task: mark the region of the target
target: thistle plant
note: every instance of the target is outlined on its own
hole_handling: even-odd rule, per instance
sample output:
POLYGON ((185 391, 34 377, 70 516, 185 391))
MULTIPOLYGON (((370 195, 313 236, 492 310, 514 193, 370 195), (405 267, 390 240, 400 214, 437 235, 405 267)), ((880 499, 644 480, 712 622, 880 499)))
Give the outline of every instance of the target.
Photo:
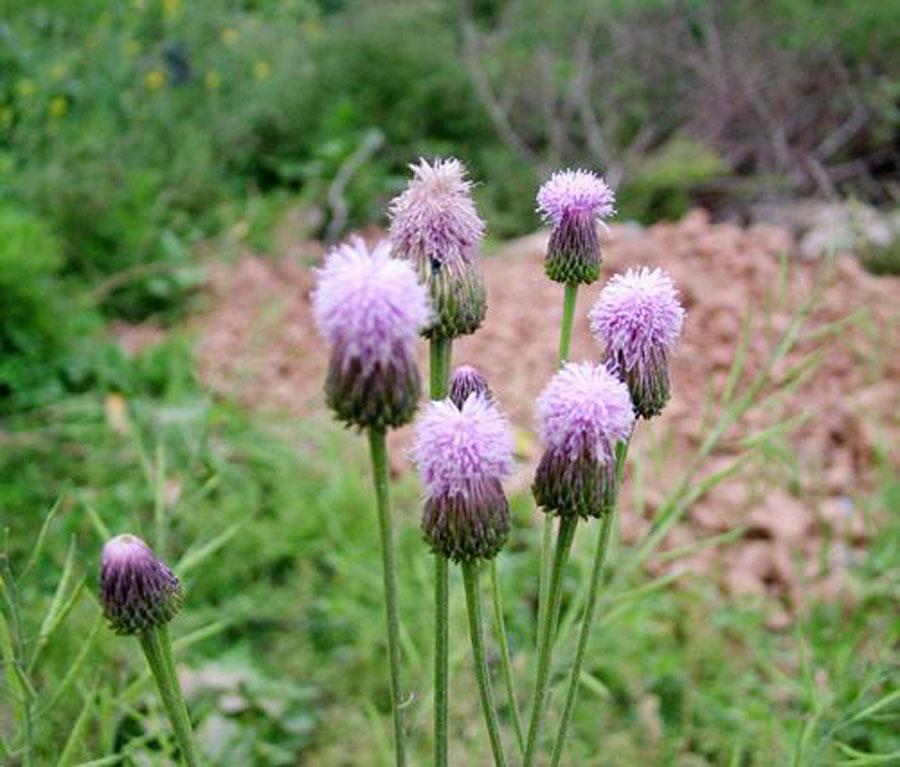
POLYGON ((602 179, 592 172, 583 170, 566 170, 555 173, 540 189, 537 196, 538 210, 552 227, 545 264, 546 273, 551 280, 568 285, 591 284, 598 279, 601 267, 601 255, 597 224, 615 213, 614 194, 602 179))
POLYGON ((172 725, 183 763, 189 767, 195 767, 199 763, 193 739, 190 719, 177 676, 168 629, 168 625, 180 609, 183 597, 180 582, 165 563, 158 558, 143 540, 134 535, 122 534, 111 539, 104 545, 101 558, 100 596, 104 614, 113 630, 118 634, 138 637, 172 725))
POLYGON ((415 359, 415 340, 431 318, 427 296, 410 264, 390 258, 390 245, 384 240, 370 250, 360 238, 332 250, 319 274, 313 298, 313 312, 320 331, 332 347, 325 388, 328 403, 340 421, 368 432, 381 540, 396 765, 405 765, 405 751, 400 660, 400 639, 394 546, 389 493, 386 430, 409 423, 416 409, 421 385, 415 359))
POLYGON ((525 767, 534 764, 545 711, 564 571, 579 521, 598 520, 598 539, 576 652, 552 757, 558 765, 577 695, 579 678, 590 633, 628 447, 636 420, 659 414, 669 397, 668 359, 679 336, 684 315, 671 280, 661 270, 632 270, 610 280, 590 314, 591 329, 604 348, 601 362, 568 363, 578 286, 596 281, 602 268, 598 229, 614 211, 614 196, 601 178, 585 170, 557 172, 538 192, 538 208, 552 227, 545 268, 550 278, 565 285, 558 355, 560 368, 537 399, 537 426, 544 448, 531 486, 536 503, 546 513, 541 555, 536 675, 527 734, 520 719, 495 561, 510 532, 509 505, 501 483, 512 467, 512 440, 508 422, 499 410, 484 376, 471 366, 461 366, 450 379, 453 338, 476 331, 486 314, 486 295, 477 252, 485 231, 471 198, 471 186, 459 161, 451 159, 416 163, 408 188, 392 201, 390 240, 370 250, 358 239, 332 251, 320 272, 313 303, 317 325, 332 347, 325 393, 330 407, 345 424, 368 430, 380 523, 397 764, 405 759, 395 574, 386 462, 385 431, 411 421, 421 391, 413 346, 419 334, 430 341, 430 403, 415 423, 412 457, 425 489, 421 528, 435 560, 434 764, 449 765, 448 721, 449 562, 459 563, 463 574, 475 674, 495 765, 507 764, 486 659, 479 572, 488 562, 492 581, 495 626, 512 717, 525 767), (553 519, 559 520, 554 544, 553 519))
POLYGON ((670 392, 668 369, 668 357, 680 336, 685 312, 678 300, 676 290, 669 276, 661 269, 628 269, 624 274, 615 275, 604 288, 589 316, 591 329, 598 342, 603 346, 606 361, 615 368, 629 388, 637 415, 647 419, 659 414, 668 400, 670 392))
MULTIPOLYGON (((628 386, 636 415, 648 419, 660 413, 669 397, 668 358, 681 334, 685 312, 678 299, 676 290, 669 276, 660 269, 651 270, 645 268, 614 276, 604 288, 590 314, 591 329, 599 342, 603 345, 606 362, 628 386)), ((618 443, 615 464, 615 490, 609 512, 601 521, 575 657, 569 675, 565 702, 551 757, 553 767, 559 764, 579 689, 581 669, 591 633, 601 577, 608 549, 615 509, 615 501, 627 454, 630 437, 618 443)))
MULTIPOLYGON (((392 201, 389 208, 391 249, 395 257, 412 263, 420 280, 426 287, 431 299, 432 316, 422 333, 430 340, 430 394, 432 401, 447 397, 452 359, 453 338, 473 333, 481 324, 486 312, 486 292, 479 262, 479 250, 485 227, 475 208, 464 166, 455 158, 430 162, 423 159, 411 167, 413 176, 405 190, 392 201)), ((447 767, 449 756, 448 726, 449 690, 449 564, 446 555, 437 550, 435 559, 434 760, 436 767, 447 767)))
POLYGON ((413 262, 421 281, 428 286, 434 312, 424 334, 431 339, 450 339, 475 332, 482 322, 486 312, 486 292, 479 262, 479 250, 485 227, 476 210, 471 195, 472 183, 466 178, 466 170, 459 160, 452 158, 435 160, 432 164, 423 159, 411 167, 413 177, 404 191, 391 201, 389 209, 391 246, 395 257, 413 262))
POLYGON ((493 560, 504 544, 509 532, 509 507, 500 481, 512 471, 512 439, 508 422, 484 391, 474 390, 459 407, 452 399, 432 402, 416 422, 413 457, 426 492, 422 528, 426 539, 436 554, 460 564, 463 572, 474 663, 484 716, 495 764, 499 766, 506 763, 486 660, 479 579, 480 563, 493 560))
POLYGON ((559 610, 561 580, 579 518, 610 517, 617 488, 617 477, 615 467, 617 447, 629 438, 635 419, 628 388, 606 366, 587 363, 568 363, 552 378, 539 397, 537 403, 537 425, 545 448, 532 487, 535 499, 545 512, 559 517, 560 522, 547 593, 547 604, 543 624, 539 626, 537 671, 524 760, 525 765, 531 765, 535 755, 546 696, 553 642, 559 610))
MULTIPOLYGON (((615 213, 613 192, 599 176, 587 170, 564 170, 556 173, 540 187, 537 196, 538 211, 546 222, 552 226, 545 263, 545 270, 550 279, 565 285, 558 349, 558 363, 561 367, 569 358, 573 325, 579 284, 591 284, 600 276, 601 260, 598 226, 605 227, 604 220, 615 213)), ((553 540, 553 517, 546 514, 541 541, 537 638, 543 636, 547 617, 553 540)))

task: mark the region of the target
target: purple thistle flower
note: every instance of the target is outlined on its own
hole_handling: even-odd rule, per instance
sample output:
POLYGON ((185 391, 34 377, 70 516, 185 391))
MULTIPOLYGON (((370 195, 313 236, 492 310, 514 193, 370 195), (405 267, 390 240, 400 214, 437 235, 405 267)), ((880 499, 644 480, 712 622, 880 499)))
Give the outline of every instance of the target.
POLYGON ((604 345, 606 360, 627 383, 638 415, 647 418, 659 414, 668 400, 670 392, 667 358, 681 334, 685 313, 678 299, 677 292, 670 278, 662 269, 630 269, 623 274, 615 275, 604 288, 589 316, 591 329, 597 340, 604 345))
POLYGON ((462 408, 469 396, 476 393, 481 394, 488 400, 492 400, 492 393, 485 377, 474 367, 464 364, 456 369, 451 379, 449 390, 449 398, 458 408, 462 408))
POLYGON ((597 224, 615 213, 613 192, 601 178, 592 172, 584 170, 564 170, 556 173, 541 186, 537 195, 538 209, 552 229, 545 266, 546 273, 552 280, 563 283, 586 284, 594 282, 599 276, 601 261, 597 224))
POLYGON ((450 338, 475 332, 483 320, 486 310, 486 292, 479 264, 478 251, 486 229, 476 210, 471 195, 472 184, 466 177, 466 170, 459 160, 451 158, 430 163, 423 159, 411 166, 413 177, 404 191, 392 200, 389 207, 391 244, 394 256, 414 262, 420 280, 428 285, 434 309, 432 322, 425 332, 429 338, 450 338))
POLYGON ((484 394, 475 392, 459 407, 449 399, 432 402, 416 422, 412 456, 426 491, 422 528, 425 536, 434 551, 459 562, 495 556, 506 540, 509 529, 509 509, 500 481, 511 473, 513 445, 508 421, 484 394))
POLYGON ((536 473, 533 490, 537 502, 548 512, 562 515, 599 516, 611 507, 616 495, 616 444, 628 440, 635 420, 628 388, 604 366, 585 363, 567 363, 550 381, 537 400, 537 425, 545 450, 536 473))
POLYGON ((410 265, 391 258, 387 241, 380 242, 370 251, 359 237, 330 251, 323 268, 317 270, 317 286, 313 295, 313 313, 320 332, 333 346, 325 388, 328 403, 343 422, 364 427, 385 427, 402 425, 411 419, 419 397, 420 383, 415 357, 415 341, 430 317, 427 296, 410 265))
POLYGON ((101 582, 100 595, 104 614, 114 631, 119 634, 137 634, 169 623, 182 605, 182 592, 179 580, 164 562, 159 559, 143 540, 134 535, 124 534, 110 539, 103 547, 101 558, 101 582))

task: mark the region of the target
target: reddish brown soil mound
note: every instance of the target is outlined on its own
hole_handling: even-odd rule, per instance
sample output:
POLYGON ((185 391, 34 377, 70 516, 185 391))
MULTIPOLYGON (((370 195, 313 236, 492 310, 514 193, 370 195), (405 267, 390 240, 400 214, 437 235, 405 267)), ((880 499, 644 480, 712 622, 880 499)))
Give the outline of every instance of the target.
MULTIPOLYGON (((669 532, 664 547, 675 547, 743 525, 746 529, 742 542, 693 554, 678 565, 716 575, 730 591, 743 594, 775 593, 794 606, 806 589, 834 591, 841 582, 840 572, 873 529, 856 505, 861 491, 872 487, 876 453, 897 458, 900 407, 897 300, 900 295, 900 280, 867 276, 849 255, 837 262, 789 354, 775 364, 755 399, 785 390, 753 407, 728 430, 697 472, 700 479, 727 465, 748 448, 747 439, 756 447, 741 471, 692 504, 686 521, 669 532), (828 325, 851 315, 851 320, 825 335, 828 325), (796 369, 804 360, 815 367, 796 369)), ((719 413, 718 403, 748 317, 749 331, 745 369, 737 388, 738 396, 762 372, 803 301, 808 298, 824 265, 792 262, 785 277, 782 255, 793 251, 794 243, 783 229, 712 224, 703 212, 694 212, 680 222, 647 228, 615 227, 605 251, 605 275, 636 265, 661 265, 672 273, 688 310, 685 335, 673 364, 673 399, 661 419, 640 426, 633 451, 643 469, 631 479, 638 492, 626 495, 621 531, 626 541, 639 539, 669 492, 675 488, 719 413)), ((214 307, 198 323, 202 374, 212 387, 255 408, 307 416, 322 412, 321 392, 326 352, 312 324, 308 303, 313 276, 303 265, 322 255, 316 245, 298 246, 278 264, 248 255, 233 265, 213 268, 214 307)), ((554 369, 563 288, 545 279, 541 262, 547 234, 541 233, 507 244, 484 260, 490 306, 483 330, 455 345, 455 360, 479 365, 519 427, 522 455, 533 461, 538 448, 531 436, 532 401, 554 369)), ((599 351, 588 333, 586 315, 601 285, 580 292, 572 357, 597 359, 599 351)), ((530 470, 526 465, 518 481, 526 484, 530 470)))

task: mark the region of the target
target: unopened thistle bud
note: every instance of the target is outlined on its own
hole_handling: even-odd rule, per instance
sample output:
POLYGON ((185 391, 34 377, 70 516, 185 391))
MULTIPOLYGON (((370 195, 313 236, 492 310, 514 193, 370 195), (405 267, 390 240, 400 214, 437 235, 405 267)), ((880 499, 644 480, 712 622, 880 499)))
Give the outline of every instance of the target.
POLYGON ((179 580, 164 562, 159 559, 143 540, 133 535, 123 534, 110 539, 103 547, 101 558, 101 600, 104 614, 114 631, 119 634, 140 634, 169 623, 182 606, 182 590, 179 580))
POLYGON ((617 490, 615 446, 630 437, 635 418, 627 387, 602 365, 587 363, 568 363, 552 378, 539 397, 537 403, 537 425, 545 450, 538 467, 532 489, 537 503, 547 512, 564 516, 599 517, 614 505, 617 490))
POLYGON ((449 390, 449 398, 458 408, 462 408, 464 402, 473 394, 482 394, 487 400, 492 400, 492 394, 486 379, 475 367, 464 365, 456 369, 451 379, 449 390))
POLYGON ((545 265, 546 274, 554 281, 566 284, 588 284, 598 280, 601 264, 601 254, 597 228, 603 219, 615 214, 614 193, 600 177, 590 171, 580 170, 564 170, 556 173, 541 186, 537 196, 538 210, 552 227, 545 265))
POLYGON ((501 480, 510 474, 512 463, 512 438, 507 420, 484 394, 474 393, 459 407, 449 399, 432 402, 417 420, 412 455, 426 492, 422 525, 423 532, 433 551, 458 562, 493 558, 505 543, 509 530, 509 511, 501 480))
POLYGON ((319 330, 331 345, 331 354, 325 388, 327 402, 339 419, 349 425, 384 428, 401 426, 411 420, 420 395, 420 381, 415 359, 415 341, 430 317, 427 296, 410 265, 391 258, 389 244, 383 240, 370 251, 361 239, 355 238, 348 243, 333 249, 317 274, 318 283, 313 296, 313 311, 319 330))
POLYGON ((645 267, 614 276, 603 289, 590 315, 590 326, 597 340, 603 344, 607 362, 628 385, 636 413, 643 418, 649 418, 661 412, 670 395, 668 356, 681 334, 685 313, 678 299, 677 292, 669 276, 662 269, 651 270, 645 267))
POLYGON ((391 201, 389 209, 391 246, 396 257, 409 260, 414 264, 420 280, 428 286, 433 309, 432 321, 424 331, 428 338, 452 338, 472 333, 481 325, 486 312, 486 292, 479 261, 479 247, 484 235, 484 224, 478 215, 471 194, 472 183, 466 178, 466 168, 457 160, 452 158, 431 163, 423 159, 411 167, 413 176, 405 190, 391 201))

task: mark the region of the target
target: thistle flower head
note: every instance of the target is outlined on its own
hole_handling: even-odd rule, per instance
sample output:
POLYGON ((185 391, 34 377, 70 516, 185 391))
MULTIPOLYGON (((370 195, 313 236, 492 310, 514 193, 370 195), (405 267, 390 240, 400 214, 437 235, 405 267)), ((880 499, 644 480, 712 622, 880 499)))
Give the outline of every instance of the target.
POLYGON ((313 313, 321 333, 333 345, 341 344, 351 348, 350 354, 360 359, 364 372, 368 372, 377 364, 386 362, 393 353, 392 348, 398 344, 412 346, 429 317, 428 299, 409 264, 391 258, 389 244, 383 239, 370 250, 361 238, 354 237, 347 243, 332 249, 322 269, 317 271, 318 283, 313 295, 313 313))
POLYGON ((472 184, 466 177, 465 167, 458 160, 451 158, 430 163, 423 159, 411 167, 413 176, 405 190, 391 201, 389 209, 391 246, 395 256, 413 262, 420 280, 427 284, 432 300, 434 314, 425 334, 432 338, 451 338, 475 332, 483 320, 486 310, 486 293, 478 261, 478 250, 484 235, 484 224, 477 213, 471 195, 472 184))
POLYGON ((422 526, 425 536, 435 551, 457 561, 494 557, 505 542, 509 528, 508 505, 500 481, 510 473, 512 465, 512 438, 507 420, 483 393, 473 393, 459 407, 449 399, 431 403, 416 422, 412 457, 427 492, 422 526))
POLYGON ((449 398, 458 408, 462 408, 466 400, 473 394, 482 394, 486 399, 491 400, 492 394, 486 379, 476 368, 464 364, 456 369, 451 379, 449 390, 449 398))
POLYGON ((552 228, 545 266, 546 273, 552 280, 563 283, 590 284, 598 278, 601 265, 600 245, 597 230, 597 222, 615 213, 613 192, 600 177, 590 171, 580 170, 564 170, 556 173, 540 187, 537 197, 538 209, 552 228))
POLYGON ((471 195, 472 184, 466 177, 466 169, 458 159, 436 159, 432 164, 423 159, 411 166, 413 177, 404 191, 392 200, 389 207, 391 244, 397 255, 414 261, 447 265, 472 261, 484 235, 484 224, 477 213, 471 195))
POLYGON ((389 244, 384 240, 369 250, 361 239, 355 238, 348 243, 333 249, 317 274, 318 283, 313 295, 313 313, 321 334, 333 345, 326 390, 329 403, 343 421, 361 426, 396 426, 409 421, 420 392, 414 354, 415 339, 430 317, 427 295, 409 264, 391 258, 389 244))
POLYGON ((144 541, 134 535, 124 534, 110 539, 103 547, 101 558, 101 584, 100 593, 104 614, 113 629, 119 634, 137 634, 167 624, 179 610, 182 602, 182 592, 180 582, 165 563, 158 559, 144 541))
POLYGON ((549 225, 558 225, 567 215, 586 214, 594 219, 602 219, 612 216, 615 212, 615 197, 613 192, 601 177, 590 171, 570 169, 556 172, 540 187, 537 197, 538 209, 549 225))
POLYGON ((634 414, 628 390, 605 366, 586 363, 568 363, 554 376, 537 399, 537 419, 539 432, 546 449, 538 467, 533 489, 537 501, 546 511, 563 515, 599 516, 610 506, 616 492, 615 459, 615 445, 628 439, 634 423, 634 414))
POLYGON ((631 269, 623 274, 615 275, 604 288, 590 314, 590 326, 597 340, 604 345, 606 358, 628 384, 638 415, 648 418, 659 413, 669 397, 667 358, 681 334, 685 313, 678 299, 676 290, 670 278, 663 270, 643 268, 631 269))

